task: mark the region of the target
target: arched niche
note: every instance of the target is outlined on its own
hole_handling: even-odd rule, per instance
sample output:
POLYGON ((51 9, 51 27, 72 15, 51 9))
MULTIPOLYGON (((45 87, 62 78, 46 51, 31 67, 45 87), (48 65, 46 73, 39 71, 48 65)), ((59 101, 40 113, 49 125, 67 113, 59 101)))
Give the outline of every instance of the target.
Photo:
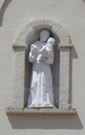
POLYGON ((46 29, 50 31, 50 36, 55 38, 56 42, 54 48, 54 62, 52 66, 51 67, 53 79, 52 78, 53 82, 53 89, 54 103, 55 107, 57 107, 58 109, 59 103, 59 73, 60 57, 60 52, 58 48, 58 44, 60 43, 59 37, 56 35, 57 34, 53 32, 51 28, 52 28, 51 26, 47 25, 36 25, 38 26, 34 27, 34 32, 31 32, 26 39, 27 46, 26 50, 26 54, 25 57, 26 55, 25 61, 26 59, 25 64, 25 100, 24 104, 25 103, 24 105, 26 108, 28 101, 30 89, 30 84, 31 78, 30 80, 32 73, 32 69, 31 71, 32 67, 32 65, 33 64, 29 63, 28 58, 29 51, 30 49, 30 45, 36 41, 37 40, 39 40, 39 35, 40 31, 44 29, 46 30, 46 29))
POLYGON ((56 42, 55 49, 54 47, 55 53, 55 57, 54 64, 52 68, 53 69, 54 91, 54 97, 55 101, 54 102, 55 106, 61 109, 67 109, 71 108, 71 98, 70 79, 71 67, 70 69, 71 60, 70 58, 71 54, 71 50, 72 46, 71 43, 70 38, 66 30, 59 24, 55 22, 50 20, 43 19, 41 20, 37 20, 27 24, 27 25, 23 27, 23 28, 20 32, 13 46, 16 55, 15 64, 15 81, 14 94, 13 103, 13 107, 22 108, 26 107, 27 105, 27 101, 29 94, 30 83, 27 82, 30 82, 31 73, 31 64, 29 63, 27 58, 28 56, 30 45, 39 38, 39 31, 43 29, 48 29, 51 33, 54 38, 55 38, 56 42), (54 76, 55 73, 55 78, 54 76), (28 77, 29 75, 30 77, 28 77))
POLYGON ((37 31, 44 28, 48 29, 52 29, 50 30, 52 31, 54 35, 58 35, 58 36, 60 40, 61 46, 71 46, 70 38, 69 35, 65 29, 59 24, 51 20, 45 19, 40 19, 42 20, 37 20, 29 23, 21 29, 21 30, 16 39, 15 44, 14 46, 18 46, 27 47, 27 43, 29 43, 29 45, 32 41, 37 39, 37 37, 36 35, 33 37, 30 36, 34 35, 35 31, 37 31))

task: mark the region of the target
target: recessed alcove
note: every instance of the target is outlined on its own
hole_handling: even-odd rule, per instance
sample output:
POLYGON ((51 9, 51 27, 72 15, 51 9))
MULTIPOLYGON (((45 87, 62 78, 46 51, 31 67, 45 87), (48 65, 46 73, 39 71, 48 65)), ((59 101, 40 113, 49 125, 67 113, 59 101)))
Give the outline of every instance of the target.
POLYGON ((44 113, 61 114, 75 114, 76 110, 72 109, 71 101, 72 101, 71 93, 72 95, 71 83, 72 65, 71 58, 71 54, 72 46, 70 38, 66 30, 59 24, 53 21, 47 19, 43 19, 41 20, 34 21, 30 23, 29 23, 22 29, 17 38, 16 41, 13 46, 15 53, 16 57, 15 62, 15 76, 14 74, 15 81, 14 94, 13 103, 12 107, 7 111, 10 115, 10 111, 12 113, 17 113, 19 109, 22 110, 18 112, 25 113, 32 113, 32 108, 31 111, 27 108, 28 100, 29 95, 31 78, 32 68, 32 63, 31 65, 28 61, 28 57, 30 46, 33 42, 39 39, 39 33, 42 29, 46 29, 50 31, 52 37, 54 37, 56 41, 54 48, 54 62, 51 68, 52 69, 53 83, 54 103, 54 107, 53 109, 49 109, 47 108, 43 110, 44 109, 33 109, 33 114, 36 113, 38 114, 40 111, 40 114, 44 113))
POLYGON ((37 40, 39 40, 39 35, 40 31, 44 29, 49 31, 50 33, 50 37, 54 37, 56 41, 54 47, 54 61, 53 65, 51 65, 52 76, 53 84, 53 89, 54 105, 57 109, 59 105, 59 66, 60 56, 60 52, 58 46, 58 45, 60 42, 60 41, 57 35, 51 31, 51 27, 49 26, 50 25, 41 27, 37 26, 36 29, 34 26, 34 33, 31 33, 30 36, 28 36, 26 41, 27 43, 26 55, 24 56, 26 56, 25 59, 26 59, 25 64, 25 99, 24 97, 25 101, 24 107, 27 107, 29 95, 30 89, 31 76, 32 72, 32 65, 29 61, 28 58, 30 47, 31 44, 37 40))

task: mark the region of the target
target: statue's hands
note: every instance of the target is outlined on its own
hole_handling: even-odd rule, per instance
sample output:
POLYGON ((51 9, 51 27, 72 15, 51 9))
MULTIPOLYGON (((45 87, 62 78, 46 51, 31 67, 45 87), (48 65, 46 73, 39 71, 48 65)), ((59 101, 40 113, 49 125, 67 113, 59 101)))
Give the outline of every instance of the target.
POLYGON ((39 52, 39 53, 43 55, 43 57, 47 57, 47 51, 45 46, 41 48, 39 52))
POLYGON ((44 58, 42 54, 39 54, 37 58, 38 63, 39 62, 41 62, 45 59, 44 58))

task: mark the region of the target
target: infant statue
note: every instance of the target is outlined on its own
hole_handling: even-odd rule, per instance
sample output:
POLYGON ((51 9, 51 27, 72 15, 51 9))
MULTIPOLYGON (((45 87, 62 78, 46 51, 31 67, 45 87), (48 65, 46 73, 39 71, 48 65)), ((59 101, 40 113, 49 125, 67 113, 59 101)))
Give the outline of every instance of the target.
POLYGON ((40 53, 37 58, 38 61, 43 61, 41 60, 47 61, 45 60, 49 61, 47 60, 48 58, 48 51, 50 55, 49 57, 51 58, 52 57, 53 58, 52 54, 53 56, 52 52, 53 46, 55 42, 55 39, 51 37, 50 37, 47 42, 47 44, 40 49, 39 53, 40 53))

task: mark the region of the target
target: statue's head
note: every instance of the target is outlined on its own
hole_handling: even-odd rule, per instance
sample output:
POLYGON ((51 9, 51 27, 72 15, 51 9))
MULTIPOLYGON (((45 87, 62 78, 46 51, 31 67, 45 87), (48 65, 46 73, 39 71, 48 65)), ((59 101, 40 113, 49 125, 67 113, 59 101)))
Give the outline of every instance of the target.
POLYGON ((50 35, 50 32, 47 30, 41 30, 40 35, 40 41, 44 42, 47 41, 50 35))

